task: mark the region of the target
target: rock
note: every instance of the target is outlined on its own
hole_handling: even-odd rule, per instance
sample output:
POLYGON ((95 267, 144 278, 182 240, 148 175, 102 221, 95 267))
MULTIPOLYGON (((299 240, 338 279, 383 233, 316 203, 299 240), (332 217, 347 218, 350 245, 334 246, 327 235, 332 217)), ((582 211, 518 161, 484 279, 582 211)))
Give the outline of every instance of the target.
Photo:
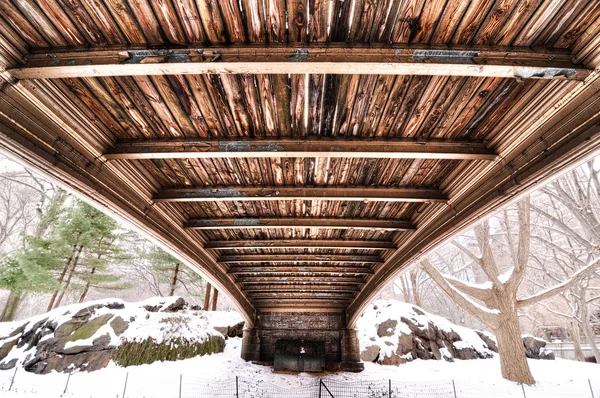
POLYGON ((176 312, 182 310, 186 307, 187 303, 184 299, 180 297, 173 303, 168 306, 164 309, 163 308, 162 312, 176 312))
POLYGON ((533 359, 545 359, 554 360, 555 358, 554 354, 552 351, 545 349, 546 341, 543 340, 530 335, 523 335, 523 343, 525 348, 525 352, 527 357, 533 359))
POLYGON ((374 362, 378 359, 380 351, 380 347, 376 345, 371 345, 362 350, 361 354, 360 355, 362 361, 365 362, 374 362))
POLYGON ((396 327, 398 323, 396 320, 388 320, 383 322, 378 326, 377 331, 377 335, 380 337, 390 336, 394 335, 396 327))
POLYGON ((70 309, 52 319, 46 318, 31 322, 25 322, 10 332, 10 336, 0 336, 0 369, 9 369, 21 364, 26 371, 41 374, 53 372, 91 371, 104 368, 113 360, 124 367, 128 364, 150 363, 157 360, 175 360, 213 353, 223 352, 226 337, 242 337, 244 321, 231 325, 227 325, 220 329, 224 337, 215 335, 206 328, 206 319, 214 321, 209 315, 186 312, 188 305, 182 298, 167 301, 169 305, 153 300, 146 308, 147 312, 140 312, 140 303, 130 309, 124 303, 108 301, 86 306, 80 306, 70 309), (159 326, 164 338, 160 343, 156 343, 151 335, 137 324, 136 319, 142 320, 148 318, 154 327, 159 326), (177 316, 153 315, 149 312, 180 312, 177 316), (135 338, 123 339, 125 331, 135 332, 135 338), (173 319, 188 326, 183 328, 173 324, 173 319), (122 337, 117 341, 113 341, 114 335, 122 337), (192 329, 194 338, 190 338, 189 333, 192 329))
POLYGON ((54 337, 59 338, 64 338, 72 334, 76 330, 88 321, 84 319, 80 318, 75 318, 68 321, 62 324, 57 327, 54 333, 54 337))
POLYGON ((436 360, 440 360, 442 359, 442 355, 439 348, 438 344, 434 341, 430 341, 430 349, 432 354, 436 360))
POLYGON ((5 363, 0 362, 0 370, 4 370, 13 369, 15 366, 18 360, 19 359, 15 358, 5 363))
POLYGON ((228 328, 227 336, 230 337, 243 337, 243 331, 245 324, 244 320, 228 328))
POLYGON ((497 344, 496 340, 494 336, 486 332, 476 330, 475 332, 476 332, 490 350, 497 353, 498 351, 497 344))
POLYGON ((14 338, 7 341, 1 346, 0 347, 0 361, 2 361, 9 353, 12 349, 12 348, 16 346, 18 342, 18 338, 13 336, 14 338))
POLYGON ((78 328, 72 333, 66 337, 66 341, 69 342, 87 339, 93 336, 97 332, 99 328, 106 324, 113 316, 113 314, 105 314, 92 319, 88 322, 82 325, 78 328))
POLYGON ((117 336, 119 336, 125 332, 128 329, 129 325, 124 319, 119 316, 115 316, 115 317, 110 323, 110 325, 117 336))

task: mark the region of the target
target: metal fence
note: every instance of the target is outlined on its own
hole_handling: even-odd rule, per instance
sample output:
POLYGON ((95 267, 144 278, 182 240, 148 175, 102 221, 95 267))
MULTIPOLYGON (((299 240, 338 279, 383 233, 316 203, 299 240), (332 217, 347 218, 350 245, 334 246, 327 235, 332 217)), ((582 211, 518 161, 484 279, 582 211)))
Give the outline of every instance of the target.
MULTIPOLYGON (((507 397, 526 398, 576 398, 600 398, 600 380, 584 380, 560 382, 542 382, 535 386, 522 385, 503 381, 453 380, 410 381, 390 380, 354 381, 340 380, 333 378, 316 378, 288 379, 289 386, 276 385, 263 379, 264 375, 253 377, 234 377, 218 380, 209 380, 191 375, 165 375, 158 380, 149 380, 140 373, 126 374, 120 383, 113 380, 108 385, 92 386, 83 374, 66 375, 64 384, 32 385, 30 380, 23 380, 19 384, 19 376, 16 371, 12 376, 0 383, 0 390, 14 393, 27 392, 36 397, 71 397, 152 398, 273 398, 277 397, 314 398, 453 398, 507 397), (155 387, 159 385, 163 387, 159 393, 155 387)), ((8 393, 7 397, 15 396, 8 393)))

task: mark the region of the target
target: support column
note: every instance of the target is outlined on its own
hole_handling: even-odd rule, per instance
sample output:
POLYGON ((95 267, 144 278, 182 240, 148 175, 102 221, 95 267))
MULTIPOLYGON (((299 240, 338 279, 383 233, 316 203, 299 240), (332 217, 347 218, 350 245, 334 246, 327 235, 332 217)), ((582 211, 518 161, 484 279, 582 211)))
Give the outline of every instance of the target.
POLYGON ((247 361, 258 362, 260 361, 260 340, 258 334, 258 330, 254 328, 248 328, 243 330, 243 335, 241 353, 241 358, 247 361))
POLYGON ((360 355, 360 348, 358 336, 358 331, 355 329, 342 329, 340 332, 341 336, 340 340, 341 350, 341 364, 340 368, 342 371, 361 372, 364 368, 364 363, 361 362, 360 355))

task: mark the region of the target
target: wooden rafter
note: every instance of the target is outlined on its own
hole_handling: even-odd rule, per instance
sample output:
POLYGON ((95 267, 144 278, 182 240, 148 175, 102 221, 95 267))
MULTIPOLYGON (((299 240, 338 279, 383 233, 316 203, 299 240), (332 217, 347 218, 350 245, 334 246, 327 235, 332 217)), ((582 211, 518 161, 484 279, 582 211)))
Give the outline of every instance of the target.
POLYGON ((267 139, 206 140, 196 139, 158 140, 127 142, 121 142, 104 155, 107 160, 124 159, 204 158, 249 158, 282 157, 307 158, 320 157, 345 158, 396 158, 427 159, 494 160, 497 156, 481 142, 472 142, 441 140, 424 140, 420 141, 401 139, 376 139, 362 140, 343 138, 295 139, 284 138, 267 139))
POLYGON ((247 275, 254 274, 285 274, 294 273, 301 274, 305 273, 318 274, 355 274, 370 275, 374 273, 369 267, 352 267, 342 266, 334 267, 314 266, 284 266, 276 267, 272 266, 266 267, 244 267, 238 266, 232 267, 228 270, 228 274, 236 275, 247 274, 247 275))
POLYGON ((251 299, 270 298, 308 298, 312 297, 325 298, 351 298, 355 295, 353 293, 345 292, 339 292, 331 291, 329 292, 305 292, 301 293, 295 292, 257 292, 249 293, 248 295, 251 299))
POLYGON ((277 249, 281 248, 288 249, 302 249, 306 248, 315 249, 358 249, 381 250, 391 250, 396 248, 393 242, 383 241, 353 240, 321 240, 295 239, 282 240, 233 240, 229 241, 219 240, 208 241, 204 246, 205 249, 217 249, 221 250, 226 249, 246 250, 257 249, 277 249))
POLYGON ((416 230, 416 226, 407 220, 366 219, 316 218, 297 218, 289 217, 287 218, 228 218, 206 219, 192 219, 186 222, 184 227, 188 229, 213 230, 218 229, 246 229, 279 228, 312 228, 335 229, 359 229, 396 231, 401 230, 416 230))
POLYGON ((550 78, 559 77, 583 79, 591 72, 572 62, 569 53, 564 51, 537 51, 527 48, 500 48, 467 46, 437 47, 424 45, 420 47, 405 45, 309 45, 305 43, 288 45, 257 45, 243 46, 164 49, 135 48, 119 49, 80 48, 76 51, 42 50, 29 56, 26 64, 8 71, 14 78, 23 79, 148 75, 203 74, 358 74, 433 75, 519 78, 550 78))
POLYGON ((238 263, 275 262, 288 262, 317 263, 336 262, 359 263, 380 263, 384 261, 380 256, 372 255, 334 255, 312 254, 305 255, 289 254, 270 254, 264 255, 252 254, 250 255, 227 255, 218 257, 216 262, 223 263, 238 263))
POLYGON ((332 200, 355 201, 414 202, 443 202, 447 200, 446 196, 438 190, 423 188, 352 187, 259 187, 238 186, 234 187, 222 187, 166 189, 158 192, 152 199, 156 202, 195 202, 218 201, 246 201, 301 200, 332 200))
POLYGON ((274 284, 268 285, 262 285, 244 284, 243 291, 249 294, 259 292, 291 292, 289 293, 298 292, 328 292, 333 291, 342 292, 357 293, 359 290, 358 286, 354 285, 345 286, 341 285, 329 285, 307 284, 298 284, 290 285, 274 284))
POLYGON ((350 277, 352 276, 342 277, 337 276, 335 277, 307 276, 294 276, 291 278, 287 278, 280 276, 241 276, 236 279, 236 283, 248 284, 252 283, 255 284, 268 284, 270 285, 276 283, 286 282, 294 284, 296 283, 309 282, 319 284, 356 284, 360 285, 365 283, 364 278, 360 277, 350 277))

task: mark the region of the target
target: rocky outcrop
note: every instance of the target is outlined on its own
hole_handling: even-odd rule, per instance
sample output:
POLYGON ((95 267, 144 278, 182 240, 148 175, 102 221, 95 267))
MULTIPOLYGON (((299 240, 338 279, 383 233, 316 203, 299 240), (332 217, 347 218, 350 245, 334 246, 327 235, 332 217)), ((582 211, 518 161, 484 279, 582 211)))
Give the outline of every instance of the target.
POLYGON ((182 298, 159 298, 136 304, 129 304, 119 301, 105 301, 60 308, 40 317, 27 321, 2 325, 0 329, 0 369, 9 369, 19 365, 27 371, 39 374, 52 372, 90 371, 105 368, 112 360, 123 367, 161 360, 174 360, 223 351, 225 338, 239 335, 244 326, 237 314, 220 313, 188 310, 189 306, 182 298), (225 330, 222 334, 216 329, 225 330))
POLYGON ((547 343, 543 340, 530 335, 523 335, 523 341, 524 345, 527 358, 538 359, 555 360, 555 356, 553 352, 545 348, 547 343))
MULTIPOLYGON (((416 359, 427 360, 431 359, 448 361, 490 358, 498 352, 496 338, 488 332, 478 331, 455 325, 443 318, 427 313, 418 307, 392 300, 382 300, 374 303, 368 308, 358 322, 357 326, 361 333, 360 337, 361 347, 361 359, 366 362, 375 362, 387 365, 398 365, 416 359)), ((545 341, 530 336, 524 336, 524 344, 528 358, 543 359, 554 359, 554 354, 544 348, 545 341)))

